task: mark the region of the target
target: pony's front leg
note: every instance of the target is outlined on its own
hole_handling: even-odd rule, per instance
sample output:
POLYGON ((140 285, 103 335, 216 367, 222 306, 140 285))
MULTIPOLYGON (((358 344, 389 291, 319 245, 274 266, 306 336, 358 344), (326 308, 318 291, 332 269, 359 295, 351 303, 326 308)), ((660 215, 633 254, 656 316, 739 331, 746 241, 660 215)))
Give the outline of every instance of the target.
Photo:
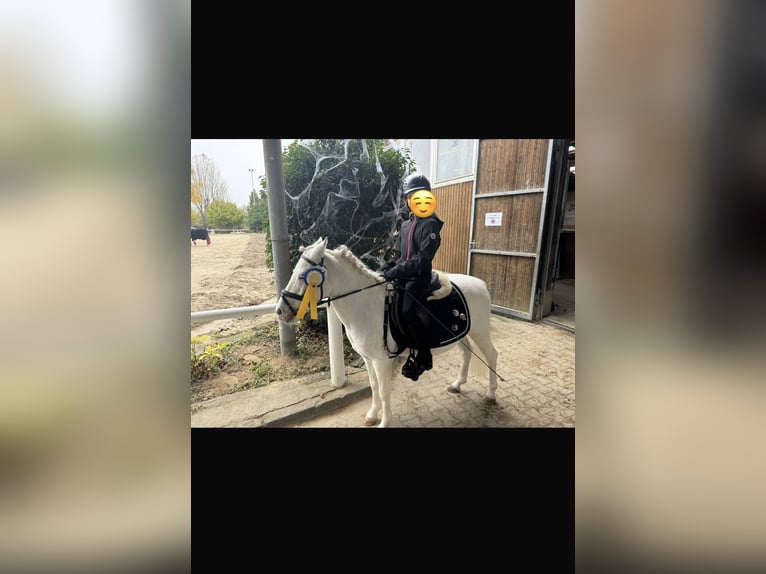
POLYGON ((381 399, 377 374, 373 362, 364 357, 365 364, 367 371, 372 393, 372 403, 370 408, 365 415, 364 420, 364 425, 371 426, 378 422, 378 413, 381 407, 381 399))
POLYGON ((390 397, 391 397, 392 385, 393 361, 390 359, 373 359, 371 362, 376 375, 378 386, 378 390, 381 402, 382 412, 382 417, 380 422, 378 428, 390 427, 392 420, 392 413, 390 397))

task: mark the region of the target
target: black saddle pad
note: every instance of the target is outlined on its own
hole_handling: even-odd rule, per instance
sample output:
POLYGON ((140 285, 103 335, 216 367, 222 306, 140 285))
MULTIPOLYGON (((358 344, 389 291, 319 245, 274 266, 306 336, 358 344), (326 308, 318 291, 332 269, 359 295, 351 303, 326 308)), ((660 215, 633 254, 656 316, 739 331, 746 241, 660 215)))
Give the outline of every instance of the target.
MULTIPOLYGON (((425 304, 431 318, 430 335, 430 348, 436 348, 448 345, 466 336, 470 328, 470 313, 462 291, 452 282, 452 292, 443 299, 429 301, 425 304)), ((397 355, 412 346, 408 340, 402 316, 400 311, 402 292, 395 290, 391 302, 388 306, 388 322, 391 333, 398 346, 397 355)))

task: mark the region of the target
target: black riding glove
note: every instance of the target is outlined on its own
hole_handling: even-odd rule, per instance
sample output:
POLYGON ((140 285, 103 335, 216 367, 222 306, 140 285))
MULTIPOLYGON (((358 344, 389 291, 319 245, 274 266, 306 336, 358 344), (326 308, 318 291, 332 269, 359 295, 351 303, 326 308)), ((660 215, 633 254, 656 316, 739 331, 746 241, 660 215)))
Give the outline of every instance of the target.
POLYGON ((383 276, 386 281, 391 281, 396 278, 395 277, 395 273, 394 272, 393 267, 384 271, 383 276))

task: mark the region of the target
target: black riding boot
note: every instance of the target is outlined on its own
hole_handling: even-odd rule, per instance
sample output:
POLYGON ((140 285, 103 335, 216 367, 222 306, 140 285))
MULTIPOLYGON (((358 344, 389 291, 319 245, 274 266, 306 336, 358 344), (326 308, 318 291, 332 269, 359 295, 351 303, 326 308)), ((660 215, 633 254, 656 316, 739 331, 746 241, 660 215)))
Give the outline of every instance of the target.
POLYGON ((432 356, 430 346, 430 339, 429 335, 431 328, 431 323, 429 315, 424 308, 419 308, 416 315, 420 322, 421 327, 418 332, 419 336, 417 342, 417 363, 422 372, 432 369, 432 356))
POLYGON ((432 369, 433 366, 432 361, 432 356, 430 348, 423 348, 418 350, 417 361, 418 367, 423 370, 421 372, 432 369))
POLYGON ((430 350, 429 329, 430 325, 429 318, 425 305, 425 292, 428 285, 412 281, 406 284, 404 298, 402 304, 402 314, 405 318, 408 343, 410 354, 402 370, 402 375, 416 381, 424 371, 432 368, 432 363, 430 350))
POLYGON ((423 371, 419 366, 416 360, 414 353, 411 351, 405 363, 402 368, 402 375, 414 381, 418 380, 419 376, 423 371))

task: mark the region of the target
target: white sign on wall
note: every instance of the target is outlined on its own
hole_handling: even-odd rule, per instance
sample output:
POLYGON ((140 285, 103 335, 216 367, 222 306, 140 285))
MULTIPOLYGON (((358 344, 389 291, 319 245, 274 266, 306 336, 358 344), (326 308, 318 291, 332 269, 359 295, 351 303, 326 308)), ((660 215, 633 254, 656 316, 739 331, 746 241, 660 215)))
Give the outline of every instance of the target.
POLYGON ((490 226, 502 226, 502 212, 494 212, 492 213, 485 213, 485 226, 489 227, 490 226))

